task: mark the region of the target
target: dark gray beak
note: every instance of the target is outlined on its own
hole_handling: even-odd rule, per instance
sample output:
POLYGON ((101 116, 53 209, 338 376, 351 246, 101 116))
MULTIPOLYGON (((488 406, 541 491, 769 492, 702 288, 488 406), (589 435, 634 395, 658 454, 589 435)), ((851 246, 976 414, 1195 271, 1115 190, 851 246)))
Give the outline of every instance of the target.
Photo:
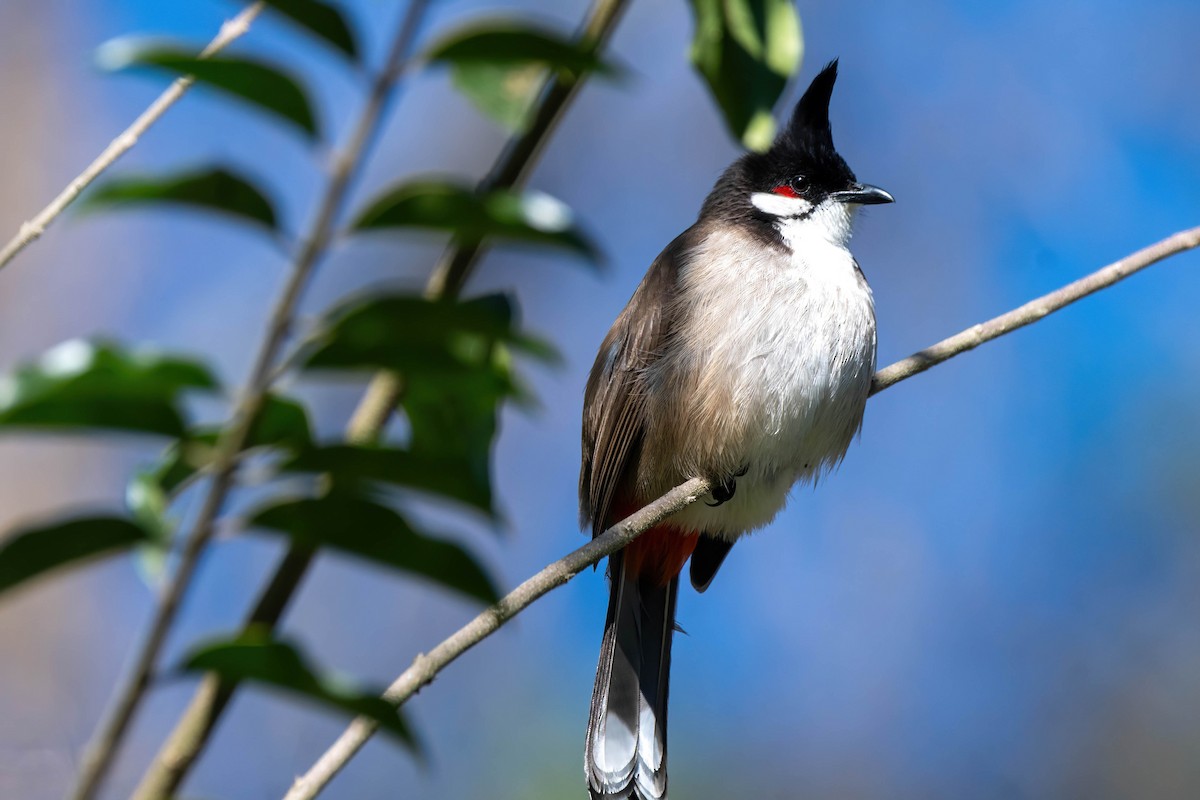
POLYGON ((886 191, 878 187, 867 184, 855 184, 851 189, 832 193, 829 197, 842 203, 863 205, 882 204, 894 202, 894 197, 886 191))

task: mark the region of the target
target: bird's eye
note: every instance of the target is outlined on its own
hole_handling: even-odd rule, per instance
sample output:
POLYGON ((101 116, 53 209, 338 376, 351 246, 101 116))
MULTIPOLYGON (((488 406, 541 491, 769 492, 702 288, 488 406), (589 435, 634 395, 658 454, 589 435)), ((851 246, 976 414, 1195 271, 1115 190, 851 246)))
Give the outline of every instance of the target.
POLYGON ((803 176, 796 176, 791 178, 785 183, 780 184, 772 189, 772 193, 785 197, 792 198, 800 198, 808 187, 808 180, 803 176))

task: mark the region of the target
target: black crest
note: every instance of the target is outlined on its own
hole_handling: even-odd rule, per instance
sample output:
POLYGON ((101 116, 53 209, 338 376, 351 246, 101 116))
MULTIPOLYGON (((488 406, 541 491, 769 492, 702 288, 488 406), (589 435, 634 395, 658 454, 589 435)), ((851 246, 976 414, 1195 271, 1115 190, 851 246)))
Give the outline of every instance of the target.
POLYGON ((720 217, 732 222, 761 223, 773 238, 775 234, 769 218, 756 210, 750 203, 750 193, 770 191, 779 184, 787 184, 802 176, 803 195, 815 203, 828 193, 846 189, 855 183, 855 175, 834 147, 829 117, 829 107, 839 63, 834 59, 817 74, 797 104, 786 127, 782 129, 769 150, 764 153, 748 153, 737 161, 724 173, 705 202, 701 215, 720 217))
POLYGON ((780 133, 766 156, 768 161, 778 167, 798 166, 815 173, 811 176, 831 189, 838 189, 854 181, 854 175, 835 149, 829 117, 829 108, 833 90, 837 77, 838 63, 835 59, 819 72, 796 105, 788 124, 780 133))
POLYGON ((838 63, 836 58, 823 68, 813 80, 795 107, 788 126, 781 132, 773 147, 819 151, 835 152, 829 117, 829 108, 833 90, 837 77, 838 63))

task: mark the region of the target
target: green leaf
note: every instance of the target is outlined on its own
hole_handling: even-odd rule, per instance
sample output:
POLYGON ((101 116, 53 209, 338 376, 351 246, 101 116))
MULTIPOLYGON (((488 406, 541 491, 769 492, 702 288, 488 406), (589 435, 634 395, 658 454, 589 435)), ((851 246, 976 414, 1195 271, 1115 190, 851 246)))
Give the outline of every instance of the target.
POLYGON ((705 79, 711 92, 722 110, 731 132, 750 149, 762 151, 770 146, 774 132, 773 109, 789 79, 799 68, 803 47, 801 26, 792 0, 689 0, 695 19, 695 32, 691 53, 693 63, 705 79))
POLYGON ((216 389, 217 385, 210 372, 198 363, 148 352, 126 351, 111 343, 71 340, 55 347, 37 361, 0 378, 0 427, 52 429, 79 431, 98 429, 157 434, 179 437, 185 433, 185 424, 179 406, 180 395, 187 389, 216 389))
MULTIPOLYGON (((170 531, 174 526, 165 523, 165 511, 176 494, 184 485, 212 462, 221 428, 213 426, 202 426, 189 431, 184 437, 172 443, 156 463, 135 473, 126 491, 126 503, 132 514, 150 528, 170 531)), ((293 452, 300 452, 312 447, 312 436, 306 409, 297 401, 272 393, 267 398, 242 452, 261 447, 280 447, 293 452)))
POLYGON ((275 12, 287 18, 336 49, 353 61, 358 60, 359 50, 355 36, 341 11, 330 4, 319 0, 266 0, 267 5, 275 12))
POLYGON ((285 691, 350 714, 364 716, 378 722, 382 729, 413 750, 419 751, 419 744, 401 712, 379 696, 382 692, 366 691, 354 687, 343 678, 316 670, 297 648, 285 642, 270 639, 268 630, 261 628, 252 628, 233 638, 213 641, 194 649, 184 657, 181 670, 189 672, 212 672, 231 682, 252 681, 285 691))
POLYGON ((490 450, 495 435, 498 406, 504 399, 527 399, 514 372, 509 347, 526 355, 552 359, 553 351, 541 342, 517 332, 511 301, 501 294, 464 301, 431 301, 414 295, 374 297, 364 302, 350 303, 335 313, 308 350, 306 369, 385 369, 401 374, 406 382, 402 401, 410 425, 410 450, 416 455, 460 461, 469 471, 474 484, 488 485, 490 450))
POLYGON ((538 64, 502 65, 483 63, 464 63, 453 67, 451 74, 453 85, 476 106, 478 110, 510 132, 522 132, 528 129, 533 120, 533 114, 540 91, 544 83, 546 70, 538 64))
POLYGON ((513 65, 536 64, 552 69, 563 70, 577 75, 591 71, 613 74, 616 70, 604 62, 593 47, 585 46, 552 30, 503 21, 496 23, 478 24, 453 32, 431 47, 427 57, 432 63, 513 65))
POLYGON ((385 368, 410 376, 437 376, 476 370, 488 364, 490 353, 497 342, 504 342, 532 356, 552 361, 556 356, 551 346, 516 330, 514 303, 504 294, 494 294, 466 300, 429 300, 420 295, 375 295, 365 300, 352 300, 333 310, 310 346, 303 365, 308 368, 385 368))
POLYGON ((516 242, 565 248, 596 263, 600 252, 577 225, 572 211, 560 201, 540 192, 530 191, 495 190, 484 195, 467 188, 437 181, 415 181, 401 186, 376 199, 358 218, 352 228, 359 230, 415 228, 448 232, 459 242, 475 244, 490 236, 516 242))
MULTIPOLYGON (((125 495, 126 507, 135 520, 154 535, 154 541, 139 548, 137 566, 147 585, 157 588, 165 576, 167 550, 177 527, 177 520, 170 512, 170 507, 180 492, 214 460, 221 427, 203 426, 190 430, 185 437, 171 443, 156 463, 136 471, 127 485, 125 495)), ((272 394, 268 396, 242 452, 262 447, 279 447, 295 452, 313 447, 307 412, 298 401, 272 394)))
POLYGON ((215 451, 217 431, 208 429, 204 432, 191 431, 185 438, 171 443, 157 463, 136 470, 126 485, 125 496, 126 508, 136 521, 153 534, 153 540, 138 547, 135 562, 139 575, 147 586, 155 590, 160 589, 166 577, 170 544, 177 529, 178 520, 170 511, 171 505, 180 491, 210 462, 215 451))
POLYGON ((250 520, 251 527, 288 536, 295 545, 307 548, 329 547, 370 560, 375 563, 427 578, 445 587, 486 603, 494 602, 499 596, 492 580, 469 553, 457 544, 432 538, 417 531, 395 510, 365 498, 343 494, 330 494, 323 497, 288 500, 256 512, 250 520))
POLYGON ((532 119, 531 113, 548 71, 554 71, 577 78, 591 71, 612 75, 618 71, 600 59, 594 47, 588 47, 550 30, 504 21, 496 23, 476 24, 452 33, 433 46, 426 57, 431 62, 451 65, 453 84, 484 113, 509 130, 520 131, 527 128, 532 119))
POLYGON ((493 516, 492 495, 487 474, 479 475, 463 460, 434 453, 416 453, 400 448, 339 444, 312 448, 298 454, 280 467, 284 472, 328 473, 336 486, 351 486, 364 482, 384 483, 429 493, 462 503, 493 516))
POLYGON ((278 229, 276 213, 271 202, 247 179, 220 167, 201 171, 157 177, 128 177, 109 180, 88 195, 80 206, 81 210, 95 210, 99 208, 162 204, 173 204, 219 212, 253 224, 261 225, 274 232, 278 229))
POLYGON ((135 472, 126 487, 125 500, 127 509, 135 521, 151 534, 151 539, 136 546, 134 564, 138 574, 147 587, 159 591, 166 581, 170 543, 174 535, 177 522, 170 512, 171 497, 158 474, 152 469, 142 469, 135 472))
POLYGON ((171 499, 167 476, 163 475, 158 469, 142 469, 135 472, 127 485, 125 497, 126 507, 136 521, 147 530, 155 534, 155 544, 165 546, 175 528, 168 515, 171 499))
POLYGON ((461 459, 476 481, 487 480, 490 473, 490 457, 497 430, 499 407, 503 400, 520 396, 513 385, 506 351, 499 347, 486 369, 444 376, 434 380, 415 381, 408 385, 401 401, 410 427, 410 448, 414 453, 461 459))
POLYGON ((313 438, 307 410, 300 401, 278 394, 269 394, 266 399, 243 449, 271 446, 280 447, 293 451, 299 451, 312 445, 313 438))
POLYGON ((190 481, 212 462, 215 452, 219 428, 206 426, 189 431, 184 438, 170 443, 158 461, 136 472, 126 491, 126 502, 131 511, 138 516, 144 506, 150 512, 160 505, 159 497, 168 505, 186 485, 190 481))
POLYGON ((276 67, 264 62, 224 55, 216 55, 201 59, 191 52, 176 46, 141 39, 121 38, 107 43, 99 49, 97 59, 103 68, 113 71, 140 68, 162 71, 175 76, 190 75, 198 82, 224 92, 256 107, 277 119, 282 120, 301 130, 308 137, 315 140, 319 135, 317 121, 306 92, 296 80, 276 67))
POLYGON ((54 569, 74 564, 89 559, 122 551, 153 540, 153 535, 132 520, 118 517, 84 517, 26 529, 5 536, 0 543, 0 593, 54 569))

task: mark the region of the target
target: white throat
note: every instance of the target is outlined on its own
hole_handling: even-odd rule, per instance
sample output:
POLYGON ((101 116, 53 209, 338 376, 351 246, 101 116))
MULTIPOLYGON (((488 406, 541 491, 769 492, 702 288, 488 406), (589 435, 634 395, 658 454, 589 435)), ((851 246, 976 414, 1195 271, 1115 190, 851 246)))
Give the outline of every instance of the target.
POLYGON ((803 198, 786 197, 771 193, 755 193, 751 195, 751 203, 761 211, 776 218, 774 223, 788 245, 794 250, 803 242, 828 244, 843 249, 847 249, 851 235, 853 219, 858 208, 858 204, 848 204, 830 199, 825 200, 815 206, 803 198))

